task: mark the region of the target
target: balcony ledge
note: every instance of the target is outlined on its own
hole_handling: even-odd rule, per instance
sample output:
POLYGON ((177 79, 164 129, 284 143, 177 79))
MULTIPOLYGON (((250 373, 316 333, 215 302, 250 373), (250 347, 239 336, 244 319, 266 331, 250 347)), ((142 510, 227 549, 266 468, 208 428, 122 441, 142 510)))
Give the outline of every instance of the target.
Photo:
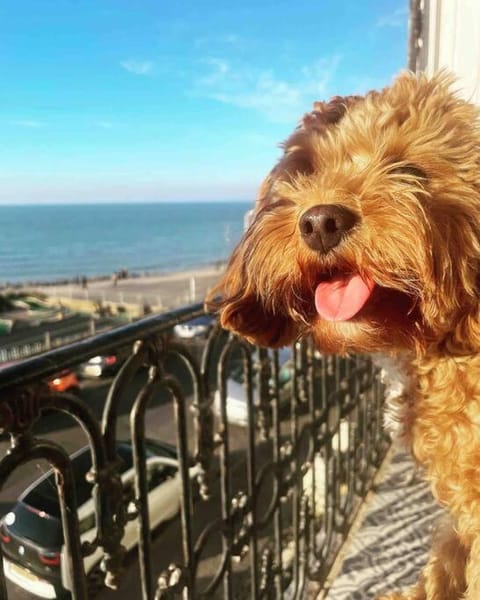
POLYGON ((427 483, 421 479, 421 474, 415 467, 410 456, 404 451, 393 448, 364 507, 346 545, 341 565, 332 576, 332 583, 327 594, 323 596, 327 600, 369 600, 388 592, 403 590, 414 584, 427 559, 432 530, 443 513, 432 497, 427 483))

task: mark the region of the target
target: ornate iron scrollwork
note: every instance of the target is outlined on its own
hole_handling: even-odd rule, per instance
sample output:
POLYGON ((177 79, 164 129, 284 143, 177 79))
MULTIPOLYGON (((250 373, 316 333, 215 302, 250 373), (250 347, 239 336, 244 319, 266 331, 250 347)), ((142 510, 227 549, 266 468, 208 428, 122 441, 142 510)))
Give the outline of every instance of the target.
MULTIPOLYGON (((237 598, 239 589, 246 590, 243 597, 255 599, 302 598, 312 582, 321 587, 389 444, 381 428, 382 386, 371 363, 363 357, 344 359, 319 354, 308 339, 293 346, 288 362, 280 366, 278 353, 252 347, 215 327, 205 341, 182 342, 171 335, 174 324, 203 314, 201 305, 145 319, 34 358, 4 370, 0 376, 0 430, 11 438, 0 464, 0 485, 23 463, 45 457, 56 471, 64 531, 69 545, 72 595, 76 600, 88 597, 83 561, 101 549, 105 583, 114 588, 120 585, 125 556, 124 531, 132 522, 138 526, 138 556, 141 578, 135 598, 163 600, 177 598, 204 599, 223 593, 225 599, 237 598), (180 505, 175 552, 159 537, 153 550, 148 502, 150 492, 147 468, 146 433, 151 409, 160 393, 175 415, 170 427, 176 438, 180 505), (61 412, 74 418, 86 436, 93 462, 87 478, 92 487, 95 510, 95 536, 81 543, 71 462, 64 448, 37 435, 37 426, 61 412), (111 380, 100 414, 95 413, 84 398, 51 392, 45 381, 60 369, 74 367, 91 356, 115 352, 124 347, 131 347, 121 368, 111 380), (133 505, 126 509, 121 463, 116 449, 118 422, 126 417, 135 471, 133 505)), ((6 598, 5 580, 0 575, 0 597, 6 598)))

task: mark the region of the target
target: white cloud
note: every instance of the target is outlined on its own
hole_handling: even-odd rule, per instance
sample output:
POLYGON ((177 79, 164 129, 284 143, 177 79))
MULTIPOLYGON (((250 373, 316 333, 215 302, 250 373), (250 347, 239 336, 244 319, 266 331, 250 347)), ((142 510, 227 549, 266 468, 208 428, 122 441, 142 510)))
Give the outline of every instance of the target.
POLYGON ((227 75, 231 70, 230 65, 227 60, 216 58, 208 58, 201 61, 207 68, 208 72, 197 78, 196 85, 206 88, 221 85, 223 79, 235 76, 232 74, 227 75))
POLYGON ((154 64, 152 61, 146 60, 142 61, 131 59, 126 59, 128 60, 121 61, 120 64, 127 71, 136 75, 146 75, 150 74, 153 68, 154 64))
POLYGON ((408 9, 405 5, 405 7, 400 7, 396 9, 391 13, 383 16, 378 19, 376 25, 378 27, 400 27, 408 24, 408 9))
POLYGON ((36 120, 25 119, 21 119, 19 120, 15 120, 11 121, 11 124, 22 127, 29 128, 40 128, 44 126, 45 125, 41 122, 36 120))
POLYGON ((209 58, 201 61, 205 69, 205 73, 198 77, 195 83, 195 93, 223 103, 260 112, 271 121, 280 122, 289 122, 300 117, 302 113, 310 109, 313 101, 326 97, 334 75, 340 62, 340 56, 336 55, 331 57, 318 60, 313 64, 302 66, 291 79, 279 77, 271 70, 264 70, 243 64, 236 66, 221 58, 209 58))

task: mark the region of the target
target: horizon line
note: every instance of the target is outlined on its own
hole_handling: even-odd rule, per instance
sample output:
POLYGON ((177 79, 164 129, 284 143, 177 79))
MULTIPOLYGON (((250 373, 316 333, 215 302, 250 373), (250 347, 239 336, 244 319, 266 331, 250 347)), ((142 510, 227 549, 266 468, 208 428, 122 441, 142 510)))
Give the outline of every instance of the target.
POLYGON ((37 202, 33 201, 17 202, 0 202, 0 208, 5 207, 59 206, 87 206, 110 205, 147 205, 170 204, 207 204, 230 203, 242 203, 253 204, 254 199, 204 199, 190 200, 180 199, 178 200, 142 200, 138 201, 132 200, 104 200, 88 201, 84 200, 76 201, 57 201, 37 202))

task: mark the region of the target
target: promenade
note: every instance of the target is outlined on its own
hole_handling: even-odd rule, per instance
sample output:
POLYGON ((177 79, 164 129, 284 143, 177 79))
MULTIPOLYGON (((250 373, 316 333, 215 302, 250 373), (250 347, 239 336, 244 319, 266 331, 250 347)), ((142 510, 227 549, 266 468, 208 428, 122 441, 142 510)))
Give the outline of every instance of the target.
POLYGON ((34 286, 35 290, 41 291, 51 299, 77 310, 88 311, 94 310, 98 303, 105 305, 111 305, 115 311, 120 307, 124 307, 127 312, 131 313, 142 312, 147 305, 150 310, 158 312, 201 301, 219 280, 223 269, 223 264, 220 268, 215 266, 157 275, 130 276, 124 279, 110 280, 106 279, 87 281, 86 287, 75 283, 41 286, 34 286))

